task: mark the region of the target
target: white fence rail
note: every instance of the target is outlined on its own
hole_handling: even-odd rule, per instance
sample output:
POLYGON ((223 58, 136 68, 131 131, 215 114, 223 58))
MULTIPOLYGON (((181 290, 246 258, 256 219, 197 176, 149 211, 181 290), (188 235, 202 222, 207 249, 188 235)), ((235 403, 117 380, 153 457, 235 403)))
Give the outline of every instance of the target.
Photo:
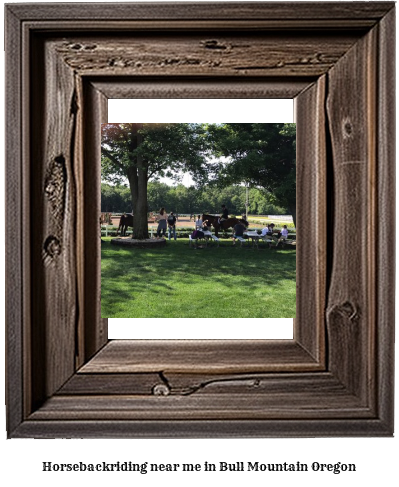
POLYGON ((284 221, 288 221, 293 222, 293 219, 291 215, 267 215, 268 218, 271 219, 279 220, 284 221))
MULTIPOLYGON (((101 225, 101 236, 109 237, 108 236, 108 232, 115 232, 115 230, 119 227, 117 227, 114 225, 101 225)), ((150 237, 153 238, 153 236, 156 232, 156 228, 153 226, 151 226, 149 227, 150 237)), ((130 230, 126 230, 126 235, 134 233, 130 230)))

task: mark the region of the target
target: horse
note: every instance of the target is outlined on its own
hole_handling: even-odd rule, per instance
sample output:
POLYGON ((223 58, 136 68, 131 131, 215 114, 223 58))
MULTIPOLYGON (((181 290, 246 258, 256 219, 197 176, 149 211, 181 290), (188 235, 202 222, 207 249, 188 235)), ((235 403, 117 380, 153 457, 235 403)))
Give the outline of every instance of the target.
POLYGON ((229 228, 233 228, 238 223, 243 223, 248 228, 249 224, 246 220, 233 217, 221 221, 219 216, 210 215, 206 214, 202 214, 202 221, 204 222, 206 221, 215 228, 215 235, 218 236, 219 229, 223 230, 227 230, 229 228))
POLYGON ((127 231, 128 227, 133 227, 133 215, 131 214, 125 214, 121 216, 118 229, 116 234, 117 236, 120 229, 121 229, 121 236, 125 236, 127 231))

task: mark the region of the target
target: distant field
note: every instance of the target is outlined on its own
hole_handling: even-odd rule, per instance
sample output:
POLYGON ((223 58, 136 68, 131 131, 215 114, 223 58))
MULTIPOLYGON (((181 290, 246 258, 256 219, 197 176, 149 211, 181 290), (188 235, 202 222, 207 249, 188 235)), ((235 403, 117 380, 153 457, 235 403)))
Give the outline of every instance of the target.
MULTIPOLYGON (((290 231, 294 230, 294 226, 292 221, 283 220, 279 220, 275 218, 271 219, 266 216, 262 215, 249 215, 248 219, 250 224, 250 230, 261 229, 265 225, 272 222, 276 224, 276 228, 281 226, 287 224, 290 231)), ((194 221, 189 219, 189 216, 184 215, 180 217, 176 223, 177 229, 184 228, 188 228, 192 227, 194 231, 194 221)), ((112 223, 115 230, 118 228, 120 216, 117 217, 112 217, 112 223)), ((156 234, 157 224, 150 224, 148 225, 150 234, 156 234)), ((241 215, 235 215, 239 218, 241 218, 241 215)), ((111 230, 111 227, 108 228, 111 230)))
POLYGON ((250 215, 249 214, 248 219, 250 222, 255 220, 267 223, 273 222, 274 223, 279 223, 284 224, 291 223, 292 225, 293 221, 292 218, 286 219, 288 218, 278 218, 278 216, 274 216, 268 217, 270 216, 256 215, 250 215))

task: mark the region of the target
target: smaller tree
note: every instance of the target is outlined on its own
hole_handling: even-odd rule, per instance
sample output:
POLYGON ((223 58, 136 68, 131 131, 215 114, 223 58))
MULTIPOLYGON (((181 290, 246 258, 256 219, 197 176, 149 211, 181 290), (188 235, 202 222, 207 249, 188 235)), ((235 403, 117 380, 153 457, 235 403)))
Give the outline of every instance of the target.
POLYGON ((217 156, 229 158, 224 162, 220 162, 214 176, 219 185, 224 186, 236 183, 245 183, 252 187, 262 189, 267 193, 269 201, 273 204, 287 208, 296 223, 296 124, 248 124, 242 123, 240 124, 223 124, 211 127, 217 156))

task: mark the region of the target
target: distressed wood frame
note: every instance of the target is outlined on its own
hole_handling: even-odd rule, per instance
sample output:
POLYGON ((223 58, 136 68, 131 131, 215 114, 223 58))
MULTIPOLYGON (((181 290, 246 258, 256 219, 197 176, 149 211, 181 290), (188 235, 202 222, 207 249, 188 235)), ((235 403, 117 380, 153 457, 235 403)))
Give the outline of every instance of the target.
POLYGON ((6 207, 13 209, 16 226, 7 226, 6 244, 7 396, 8 437, 209 437, 232 436, 389 436, 393 434, 394 234, 386 230, 394 219, 394 54, 395 14, 392 2, 282 3, 240 3, 230 4, 84 4, 11 4, 6 6, 7 137, 6 142, 7 182, 6 207), (100 319, 100 254, 97 219, 88 217, 99 212, 99 123, 105 122, 108 97, 230 98, 294 97, 297 111, 298 219, 298 294, 293 341, 107 341, 106 320, 100 319))

